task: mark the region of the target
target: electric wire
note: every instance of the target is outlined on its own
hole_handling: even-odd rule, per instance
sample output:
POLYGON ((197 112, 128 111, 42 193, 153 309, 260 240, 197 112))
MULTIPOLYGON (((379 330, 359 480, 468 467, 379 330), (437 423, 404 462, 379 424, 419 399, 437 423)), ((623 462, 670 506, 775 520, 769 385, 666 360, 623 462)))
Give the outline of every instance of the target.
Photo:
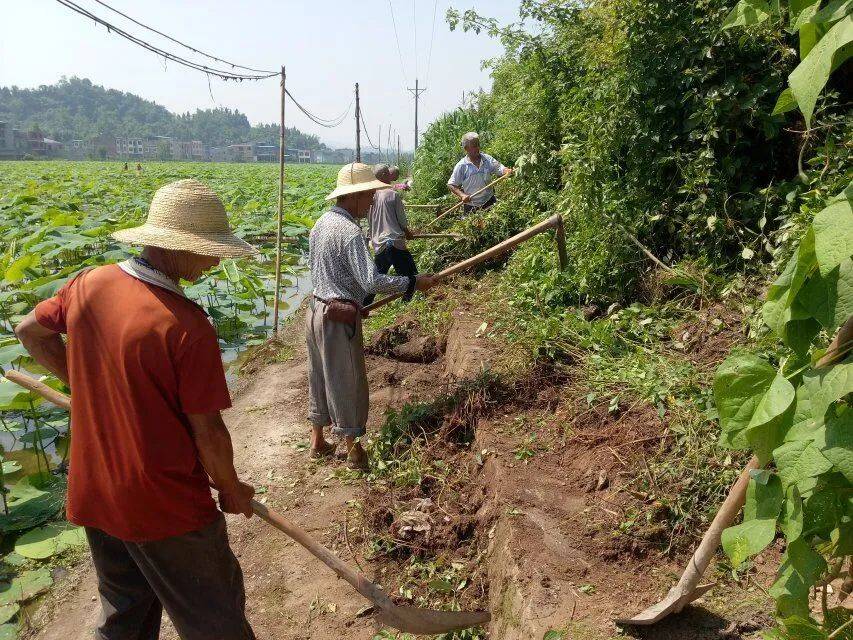
POLYGON ((372 141, 369 135, 369 130, 365 122, 363 115, 363 109, 359 109, 359 114, 366 138, 372 149, 379 151, 379 147, 376 146, 372 141))
POLYGON ((98 4, 147 30, 163 37, 195 53, 221 63, 228 65, 233 68, 237 68, 259 73, 269 73, 274 74, 279 72, 265 69, 259 69, 237 64, 205 52, 181 41, 160 31, 141 22, 106 3, 101 0, 93 0, 98 4))
POLYGON ((394 12, 392 1, 388 0, 396 44, 403 80, 404 87, 406 83, 406 77, 405 66, 403 60, 394 12))
POLYGON ((413 41, 414 47, 415 75, 416 79, 418 76, 418 59, 417 28, 417 21, 416 0, 412 0, 413 14, 413 23, 414 37, 413 41))
POLYGON ((434 7, 432 29, 429 49, 427 70, 426 77, 426 84, 429 85, 431 65, 431 61, 434 41, 435 29, 437 12, 437 8, 438 0, 434 0, 434 7))
POLYGON ((351 109, 354 99, 354 97, 351 101, 344 112, 335 118, 327 119, 319 117, 311 112, 297 101, 290 91, 287 88, 285 91, 286 95, 290 98, 300 111, 314 123, 327 128, 334 128, 340 125, 347 117, 351 109))
POLYGON ((281 76, 280 72, 274 72, 259 74, 242 74, 216 68, 192 61, 160 48, 125 31, 70 0, 55 0, 60 4, 80 15, 84 16, 105 27, 109 31, 149 51, 188 68, 212 75, 225 80, 261 80, 276 76, 281 76))

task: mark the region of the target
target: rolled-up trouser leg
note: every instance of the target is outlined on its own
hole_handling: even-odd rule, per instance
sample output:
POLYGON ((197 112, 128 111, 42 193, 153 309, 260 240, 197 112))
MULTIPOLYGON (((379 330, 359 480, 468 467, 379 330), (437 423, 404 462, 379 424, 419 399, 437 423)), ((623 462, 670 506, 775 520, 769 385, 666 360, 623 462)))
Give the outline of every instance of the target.
POLYGON ((308 350, 309 389, 309 419, 314 426, 323 427, 331 424, 331 420, 327 400, 323 360, 321 353, 322 335, 322 326, 319 322, 315 331, 314 315, 321 316, 325 305, 313 299, 309 302, 309 307, 306 317, 306 339, 308 350))
POLYGON ((360 317, 354 325, 327 320, 325 312, 327 308, 324 303, 315 301, 316 307, 312 319, 312 334, 316 342, 322 364, 322 375, 324 383, 325 398, 333 427, 333 433, 342 437, 357 437, 365 434, 369 403, 369 395, 363 345, 362 325, 360 317))
POLYGON ((245 616, 245 594, 242 570, 229 545, 224 517, 220 514, 212 524, 196 531, 156 541, 141 543, 125 543, 129 553, 168 614, 182 640, 254 640, 255 636, 245 616))

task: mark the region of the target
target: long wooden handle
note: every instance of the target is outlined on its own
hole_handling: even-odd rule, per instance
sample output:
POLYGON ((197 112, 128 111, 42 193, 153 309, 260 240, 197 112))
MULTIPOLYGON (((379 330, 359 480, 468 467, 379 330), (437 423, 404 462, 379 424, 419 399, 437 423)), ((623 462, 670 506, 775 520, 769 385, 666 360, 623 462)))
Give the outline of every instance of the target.
MULTIPOLYGON (((435 275, 436 280, 442 280, 471 267, 478 265, 492 258, 507 252, 519 244, 538 234, 553 228, 562 228, 562 218, 558 213, 549 218, 474 256, 449 267, 435 275)), ((402 297, 402 292, 384 298, 366 306, 364 310, 371 311, 402 297)))
POLYGON ((413 239, 429 238, 442 239, 454 239, 458 240, 463 238, 463 236, 459 234, 447 233, 417 233, 413 235, 413 239))
MULTIPOLYGON (((442 213, 425 226, 428 228, 450 213, 456 210, 464 204, 464 201, 460 200, 460 201, 442 213)), ((471 199, 484 191, 492 187, 499 182, 509 177, 512 173, 505 173, 494 180, 474 193, 470 195, 471 199)))
POLYGON ((314 539, 304 530, 275 511, 253 499, 252 504, 253 512, 263 520, 294 540, 329 567, 339 576, 348 582, 361 594, 381 607, 386 608, 394 605, 381 589, 362 574, 354 570, 329 550, 314 539))
MULTIPOLYGON (((364 576, 352 569, 325 547, 312 538, 307 532, 278 513, 255 500, 252 500, 252 509, 256 515, 293 539, 328 566, 338 575, 349 583, 364 596, 382 607, 393 606, 386 594, 364 576)), ((31 377, 11 369, 4 375, 7 379, 24 388, 40 395, 57 406, 71 410, 71 398, 31 377)))
POLYGON ((3 375, 10 381, 28 390, 33 392, 59 407, 67 410, 71 410, 71 401, 70 397, 52 388, 40 381, 22 373, 16 370, 9 370, 3 375))

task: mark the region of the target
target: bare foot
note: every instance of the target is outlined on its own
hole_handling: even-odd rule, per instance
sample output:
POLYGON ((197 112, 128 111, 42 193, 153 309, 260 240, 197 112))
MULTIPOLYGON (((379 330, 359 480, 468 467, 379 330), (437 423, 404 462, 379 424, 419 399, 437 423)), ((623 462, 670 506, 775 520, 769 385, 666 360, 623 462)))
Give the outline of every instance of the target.
POLYGON ((368 458, 367 454, 360 444, 361 443, 354 443, 350 449, 347 456, 347 461, 350 467, 364 471, 369 470, 368 458))
POLYGON ((330 443, 324 439, 317 443, 312 443, 310 451, 310 457, 317 459, 327 457, 332 455, 335 453, 336 447, 334 444, 330 443))

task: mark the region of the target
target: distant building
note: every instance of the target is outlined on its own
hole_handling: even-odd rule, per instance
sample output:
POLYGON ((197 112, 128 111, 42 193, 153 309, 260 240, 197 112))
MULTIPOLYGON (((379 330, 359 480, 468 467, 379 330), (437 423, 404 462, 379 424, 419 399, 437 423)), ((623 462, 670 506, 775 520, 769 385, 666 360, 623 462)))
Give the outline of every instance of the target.
POLYGON ((119 158, 130 159, 141 159, 144 155, 145 144, 143 138, 127 138, 117 137, 115 140, 116 153, 119 158))
POLYGON ((263 143, 253 143, 253 154, 255 162, 278 162, 279 158, 279 144, 263 143))
POLYGON ((234 162, 254 162, 253 145, 250 143, 240 143, 238 144, 233 144, 228 146, 228 160, 234 162))
POLYGON ((15 140, 12 127, 6 121, 0 121, 0 159, 15 159, 19 157, 19 151, 15 144, 15 140))

